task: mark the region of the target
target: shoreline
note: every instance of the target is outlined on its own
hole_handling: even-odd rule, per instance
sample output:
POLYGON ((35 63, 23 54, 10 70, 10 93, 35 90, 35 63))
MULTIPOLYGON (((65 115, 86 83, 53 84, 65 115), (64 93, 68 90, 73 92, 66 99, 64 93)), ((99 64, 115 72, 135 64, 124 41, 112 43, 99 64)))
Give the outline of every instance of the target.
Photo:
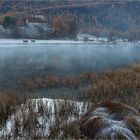
POLYGON ((127 42, 129 41, 125 42, 107 42, 95 41, 91 41, 75 40, 53 40, 55 39, 48 40, 34 39, 16 39, 12 38, 14 39, 9 38, 11 39, 4 38, 0 38, 0 45, 10 44, 9 45, 12 43, 13 44, 22 44, 26 45, 31 44, 80 44, 78 45, 82 44, 86 44, 101 45, 115 45, 130 44, 140 44, 140 42, 127 42), (24 40, 28 41, 26 42, 24 42, 24 40), (34 40, 34 42, 31 41, 34 40))

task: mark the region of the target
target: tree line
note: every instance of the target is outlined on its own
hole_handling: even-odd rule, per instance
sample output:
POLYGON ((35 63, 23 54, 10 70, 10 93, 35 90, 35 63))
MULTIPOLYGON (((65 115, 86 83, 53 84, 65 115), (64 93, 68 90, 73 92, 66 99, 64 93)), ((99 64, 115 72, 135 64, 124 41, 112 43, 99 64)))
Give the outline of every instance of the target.
MULTIPOLYGON (((77 23, 75 19, 64 20, 62 17, 57 16, 55 17, 54 18, 51 23, 48 22, 47 24, 46 22, 46 26, 48 24, 49 27, 49 25, 50 24, 50 26, 54 29, 51 31, 46 31, 43 27, 39 27, 39 25, 37 29, 39 34, 40 34, 40 37, 38 38, 69 38, 73 39, 77 37, 78 29, 77 23)), ((21 37, 21 38, 23 37, 23 33, 21 31, 19 27, 21 27, 18 24, 18 18, 9 16, 6 16, 3 21, 2 24, 2 26, 6 29, 10 29, 11 33, 12 36, 15 37, 21 37)), ((28 28, 28 27, 25 22, 26 27, 28 28)), ((24 22, 27 20, 23 20, 24 22)))

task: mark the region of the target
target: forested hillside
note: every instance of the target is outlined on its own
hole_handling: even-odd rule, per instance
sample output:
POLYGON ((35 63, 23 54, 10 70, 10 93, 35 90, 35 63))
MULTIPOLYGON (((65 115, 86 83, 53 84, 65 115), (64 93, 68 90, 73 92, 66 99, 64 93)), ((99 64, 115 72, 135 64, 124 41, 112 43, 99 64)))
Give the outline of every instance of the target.
POLYGON ((84 0, 74 0, 56 1, 58 0, 50 1, 44 1, 40 0, 36 1, 30 0, 25 2, 24 0, 21 0, 17 1, 8 1, 8 5, 6 1, 1 1, 0 4, 0 13, 8 13, 17 12, 23 14, 41 14, 45 15, 48 20, 49 23, 53 24, 55 19, 58 18, 62 20, 63 21, 67 21, 67 19, 75 19, 78 25, 79 31, 94 34, 97 36, 101 36, 106 35, 110 36, 114 35, 119 36, 126 36, 132 39, 135 38, 139 38, 140 30, 139 26, 140 22, 140 1, 126 0, 119 1, 117 0, 84 0))

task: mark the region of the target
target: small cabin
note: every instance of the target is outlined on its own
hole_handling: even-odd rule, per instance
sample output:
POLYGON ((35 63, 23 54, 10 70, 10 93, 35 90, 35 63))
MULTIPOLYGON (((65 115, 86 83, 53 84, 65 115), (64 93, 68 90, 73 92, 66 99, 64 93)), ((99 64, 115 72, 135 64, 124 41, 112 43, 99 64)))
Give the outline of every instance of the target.
POLYGON ((5 30, 1 23, 0 24, 0 32, 4 32, 5 30))

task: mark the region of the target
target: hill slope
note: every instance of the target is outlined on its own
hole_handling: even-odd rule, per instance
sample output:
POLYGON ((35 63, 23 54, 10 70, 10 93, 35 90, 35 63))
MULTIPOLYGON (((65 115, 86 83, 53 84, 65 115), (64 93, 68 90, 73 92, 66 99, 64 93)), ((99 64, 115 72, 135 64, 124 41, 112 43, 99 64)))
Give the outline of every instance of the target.
MULTIPOLYGON (((0 2, 0 14, 4 13, 21 12, 26 15, 37 14, 44 14, 48 20, 48 22, 52 24, 55 17, 60 17, 64 20, 66 20, 72 18, 76 19, 79 29, 80 32, 94 33, 96 36, 101 35, 108 35, 113 34, 125 36, 130 32, 139 32, 140 16, 140 1, 126 0, 121 1, 113 0, 114 1, 108 0, 100 0, 102 1, 94 0, 95 1, 90 0, 86 1, 82 0, 73 1, 75 0, 58 1, 54 0, 53 2, 49 1, 41 1, 43 0, 35 1, 27 1, 21 0, 17 1, 4 1, 0 2)), ((136 34, 139 36, 139 33, 136 34)))

